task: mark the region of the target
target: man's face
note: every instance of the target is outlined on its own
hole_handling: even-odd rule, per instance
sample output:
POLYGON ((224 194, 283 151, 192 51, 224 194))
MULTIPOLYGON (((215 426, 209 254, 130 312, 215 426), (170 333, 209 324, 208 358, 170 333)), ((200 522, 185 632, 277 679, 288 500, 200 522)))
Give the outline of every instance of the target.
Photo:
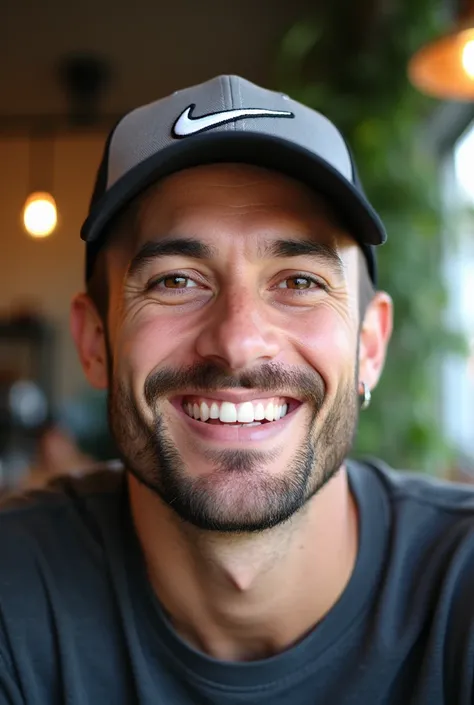
POLYGON ((357 245, 334 223, 322 202, 310 189, 283 175, 244 165, 213 165, 186 170, 164 180, 146 194, 139 206, 132 259, 119 247, 108 252, 110 283, 109 347, 110 351, 109 415, 114 438, 128 469, 185 520, 203 529, 222 531, 258 531, 281 523, 299 511, 338 470, 351 446, 357 422, 358 292, 357 245))

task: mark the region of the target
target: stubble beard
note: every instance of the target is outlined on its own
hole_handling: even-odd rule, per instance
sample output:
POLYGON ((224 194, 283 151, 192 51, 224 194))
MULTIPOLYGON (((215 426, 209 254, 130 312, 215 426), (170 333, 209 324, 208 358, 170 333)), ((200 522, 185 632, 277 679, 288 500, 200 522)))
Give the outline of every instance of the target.
POLYGON ((358 397, 355 379, 339 389, 330 408, 321 420, 325 392, 324 383, 316 373, 296 374, 297 385, 292 387, 307 398, 312 410, 304 438, 283 474, 273 475, 270 464, 278 462, 280 451, 237 450, 207 451, 205 456, 211 470, 205 476, 193 477, 173 440, 162 410, 163 398, 173 388, 215 389, 236 386, 265 390, 278 389, 278 382, 285 381, 288 388, 289 373, 270 365, 258 373, 231 380, 211 366, 197 368, 181 373, 163 370, 150 375, 145 385, 145 397, 153 415, 153 423, 146 421, 128 388, 119 380, 113 377, 108 402, 109 424, 125 468, 141 483, 150 489, 183 520, 202 530, 226 533, 261 532, 286 522, 303 509, 338 472, 352 446, 358 419, 358 397))

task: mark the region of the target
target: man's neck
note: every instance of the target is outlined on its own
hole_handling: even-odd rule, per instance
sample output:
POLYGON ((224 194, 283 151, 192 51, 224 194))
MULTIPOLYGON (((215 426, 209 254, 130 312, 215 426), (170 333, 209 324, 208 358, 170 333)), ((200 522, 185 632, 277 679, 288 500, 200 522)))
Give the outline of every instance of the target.
POLYGON ((268 657, 286 649, 299 640, 323 618, 342 594, 351 576, 356 560, 358 535, 357 508, 349 491, 346 470, 342 469, 299 514, 287 523, 258 534, 234 535, 203 532, 181 522, 155 494, 130 475, 129 481, 131 508, 137 534, 143 550, 150 580, 161 604, 178 633, 196 648, 218 659, 242 661, 268 657))

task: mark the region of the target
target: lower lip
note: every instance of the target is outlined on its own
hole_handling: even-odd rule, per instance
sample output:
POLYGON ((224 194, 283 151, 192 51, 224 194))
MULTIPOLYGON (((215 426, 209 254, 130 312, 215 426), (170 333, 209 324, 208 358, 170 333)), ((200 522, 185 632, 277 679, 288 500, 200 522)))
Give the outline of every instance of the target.
POLYGON ((178 412, 191 431, 192 431, 201 437, 211 441, 229 443, 237 443, 260 442, 274 438, 287 428, 293 421, 295 415, 301 407, 301 404, 277 421, 267 423, 260 426, 253 426, 249 427, 241 426, 235 426, 228 424, 210 424, 193 419, 184 412, 180 401, 172 399, 171 404, 178 412))

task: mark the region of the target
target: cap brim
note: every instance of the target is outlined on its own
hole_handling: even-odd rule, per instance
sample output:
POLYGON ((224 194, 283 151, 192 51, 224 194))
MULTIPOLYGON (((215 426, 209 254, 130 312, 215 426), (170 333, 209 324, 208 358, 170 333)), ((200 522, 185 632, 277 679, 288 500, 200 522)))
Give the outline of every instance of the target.
POLYGON ((305 183, 326 197, 348 228, 352 236, 359 242, 366 245, 380 245, 386 241, 386 230, 377 214, 359 190, 327 162, 313 153, 286 140, 258 133, 235 132, 205 133, 181 140, 151 156, 126 173, 103 194, 92 206, 90 213, 81 230, 81 238, 89 243, 96 242, 115 215, 141 192, 157 180, 180 170, 204 164, 228 162, 253 164, 282 172, 305 183))

